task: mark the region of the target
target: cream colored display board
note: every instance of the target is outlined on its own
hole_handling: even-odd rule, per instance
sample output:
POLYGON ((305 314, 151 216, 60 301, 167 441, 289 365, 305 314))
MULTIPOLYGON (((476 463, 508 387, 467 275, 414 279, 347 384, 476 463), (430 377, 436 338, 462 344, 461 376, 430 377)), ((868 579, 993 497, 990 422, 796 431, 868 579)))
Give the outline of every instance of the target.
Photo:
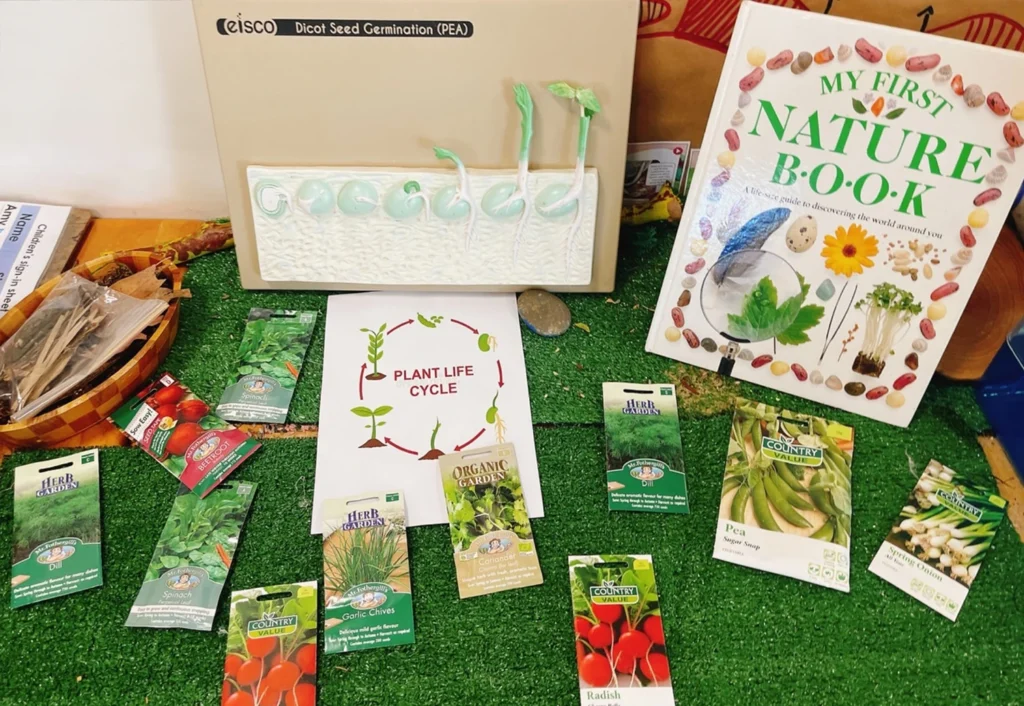
POLYGON ((635 43, 636 0, 349 0, 256 0, 240 5, 222 0, 193 0, 243 286, 284 289, 464 289, 513 291, 535 286, 564 291, 611 291, 614 282, 635 43), (523 107, 522 91, 528 94, 530 122, 523 107))

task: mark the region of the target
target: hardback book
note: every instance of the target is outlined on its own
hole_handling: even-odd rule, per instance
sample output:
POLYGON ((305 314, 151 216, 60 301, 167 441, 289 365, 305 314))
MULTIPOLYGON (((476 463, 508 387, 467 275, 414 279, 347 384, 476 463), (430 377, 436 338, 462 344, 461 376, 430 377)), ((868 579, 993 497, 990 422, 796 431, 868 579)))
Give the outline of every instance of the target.
POLYGON ((936 36, 746 1, 738 17, 647 342, 648 351, 900 426, 908 426, 980 275, 1024 177, 1024 135, 1024 55, 936 36))

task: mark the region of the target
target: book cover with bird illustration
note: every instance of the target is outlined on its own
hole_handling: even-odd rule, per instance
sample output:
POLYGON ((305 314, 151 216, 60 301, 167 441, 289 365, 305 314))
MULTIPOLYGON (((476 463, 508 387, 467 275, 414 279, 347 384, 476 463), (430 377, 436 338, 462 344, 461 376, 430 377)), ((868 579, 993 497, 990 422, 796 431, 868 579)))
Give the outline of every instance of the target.
POLYGON ((994 47, 748 2, 741 8, 648 339, 646 350, 900 426, 908 426, 978 279, 1024 175, 1016 150, 1024 145, 1024 56, 994 47))

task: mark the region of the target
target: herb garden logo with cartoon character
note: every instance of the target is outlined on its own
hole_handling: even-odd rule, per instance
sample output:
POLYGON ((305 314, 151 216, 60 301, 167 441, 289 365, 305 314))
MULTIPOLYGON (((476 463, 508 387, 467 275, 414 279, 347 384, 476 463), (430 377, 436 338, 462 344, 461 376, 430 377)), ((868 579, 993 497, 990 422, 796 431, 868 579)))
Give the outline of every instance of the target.
POLYGON ((358 587, 347 593, 345 597, 349 606, 355 609, 364 611, 373 609, 382 606, 387 600, 387 596, 384 592, 363 586, 364 587, 358 587))
POLYGON ((478 551, 482 554, 498 554, 507 551, 511 545, 511 540, 495 537, 481 544, 478 551))
POLYGON ((40 553, 37 558, 37 561, 42 564, 55 564, 67 559, 77 551, 73 545, 56 545, 40 553))
POLYGON ((642 481, 645 486, 665 477, 665 466, 662 462, 652 459, 638 459, 627 462, 622 469, 626 470, 632 478, 642 481))
POLYGON ((188 571, 180 571, 166 577, 166 585, 173 590, 179 591, 190 590, 196 588, 200 584, 201 580, 198 576, 188 571))
POLYGON ((209 438, 201 444, 192 457, 194 461, 200 461, 204 459, 216 450, 220 443, 220 437, 215 435, 209 438))
POLYGON ((264 395, 272 390, 272 384, 261 378, 256 378, 250 380, 243 385, 244 389, 250 394, 259 395, 264 395))

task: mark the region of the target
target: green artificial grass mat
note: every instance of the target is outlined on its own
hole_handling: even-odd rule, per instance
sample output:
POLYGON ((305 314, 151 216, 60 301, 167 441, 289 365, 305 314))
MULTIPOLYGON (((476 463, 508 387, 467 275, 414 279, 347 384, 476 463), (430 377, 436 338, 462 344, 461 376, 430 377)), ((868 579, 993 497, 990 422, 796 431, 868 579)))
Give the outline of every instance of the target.
MULTIPOLYGON (((612 295, 566 295, 575 320, 588 324, 591 334, 576 328, 553 340, 523 332, 546 516, 534 522, 545 585, 459 601, 447 528, 439 526, 409 530, 417 642, 411 646, 318 657, 320 705, 578 704, 567 560, 569 554, 652 553, 660 591, 676 698, 679 703, 904 704, 925 701, 1010 704, 1024 701, 1024 547, 1006 522, 956 623, 951 623, 866 570, 915 481, 915 474, 934 456, 971 479, 992 482, 975 434, 987 426, 969 386, 935 380, 908 431, 745 384, 715 388, 722 397, 734 389, 757 399, 851 423, 856 427, 851 595, 711 559, 730 417, 719 405, 709 413, 690 392, 681 392, 681 426, 693 514, 685 516, 607 512, 600 385, 604 381, 689 380, 701 394, 717 379, 642 351, 671 243, 670 227, 633 230, 623 241, 618 288, 612 295)), ((274 439, 235 473, 260 484, 211 633, 123 628, 176 491, 175 480, 138 448, 101 449, 105 582, 102 588, 11 611, 9 581, 0 582, 0 705, 218 705, 230 590, 319 578, 322 574, 320 542, 308 532, 314 481, 316 440, 274 439)), ((194 263, 185 281, 195 297, 183 303, 180 333, 165 366, 210 402, 217 400, 228 376, 249 308, 327 309, 324 293, 245 292, 239 288, 233 252, 204 257, 194 263)), ((294 397, 289 422, 317 422, 323 351, 322 317, 294 397)), ((13 467, 62 454, 58 450, 15 453, 0 469, 0 563, 10 564, 13 467)))

